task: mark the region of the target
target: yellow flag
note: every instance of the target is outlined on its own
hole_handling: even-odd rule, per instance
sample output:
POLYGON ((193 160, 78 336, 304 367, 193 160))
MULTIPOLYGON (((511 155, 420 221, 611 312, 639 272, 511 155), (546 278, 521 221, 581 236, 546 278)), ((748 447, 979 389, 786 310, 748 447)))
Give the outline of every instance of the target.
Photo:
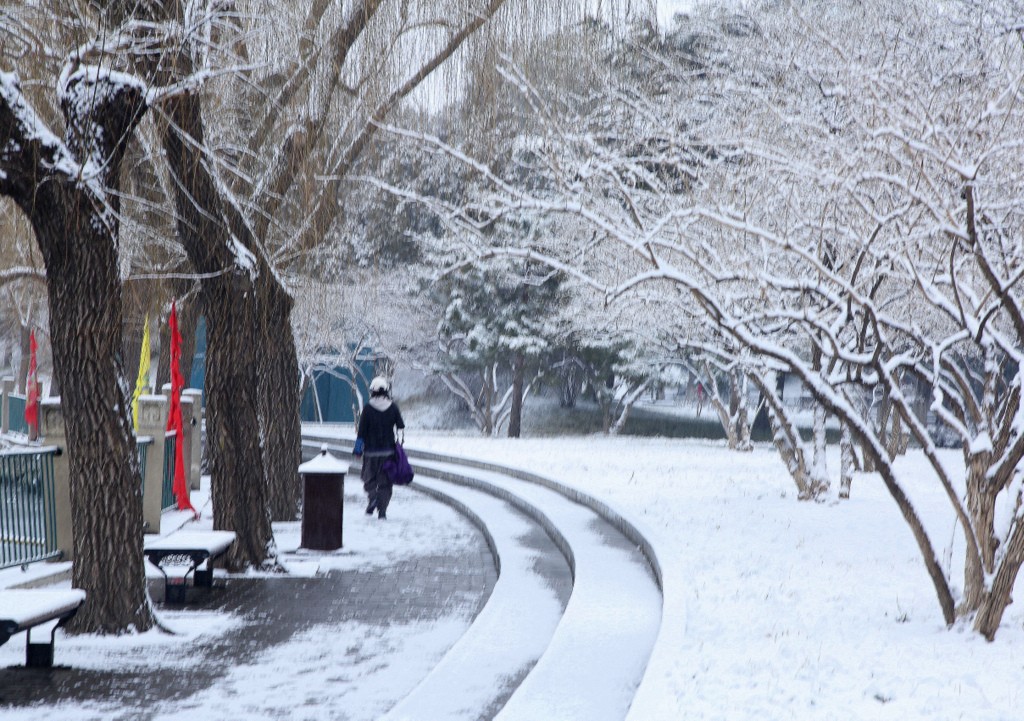
POLYGON ((148 388, 149 382, 150 364, 151 358, 149 321, 148 323, 148 313, 145 318, 144 331, 140 355, 139 370, 137 379, 131 402, 131 406, 134 429, 138 432, 138 401, 143 392, 148 388))

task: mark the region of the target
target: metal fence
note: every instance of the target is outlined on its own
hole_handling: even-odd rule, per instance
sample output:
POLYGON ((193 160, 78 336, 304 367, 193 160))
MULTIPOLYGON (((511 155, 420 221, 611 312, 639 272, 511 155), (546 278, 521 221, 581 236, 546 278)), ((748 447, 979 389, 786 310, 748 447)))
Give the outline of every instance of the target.
POLYGON ((0 568, 23 565, 60 556, 56 541, 56 518, 53 458, 57 451, 57 447, 44 447, 0 453, 0 568))

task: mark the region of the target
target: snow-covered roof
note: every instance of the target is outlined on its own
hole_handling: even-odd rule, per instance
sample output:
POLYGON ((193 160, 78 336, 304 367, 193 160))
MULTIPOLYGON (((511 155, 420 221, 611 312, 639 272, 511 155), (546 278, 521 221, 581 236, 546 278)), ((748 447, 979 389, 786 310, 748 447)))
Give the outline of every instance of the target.
POLYGON ((300 474, 346 474, 349 469, 349 464, 339 459, 329 452, 326 448, 322 448, 320 452, 312 459, 300 465, 298 469, 300 474))

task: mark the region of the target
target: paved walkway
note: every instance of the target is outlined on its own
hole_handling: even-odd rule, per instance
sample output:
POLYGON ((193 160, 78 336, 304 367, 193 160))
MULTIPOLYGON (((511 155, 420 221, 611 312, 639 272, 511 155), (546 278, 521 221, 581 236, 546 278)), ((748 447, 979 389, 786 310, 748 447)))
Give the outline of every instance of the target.
MULTIPOLYGON (((167 709, 171 702, 188 705, 188 698, 216 683, 226 667, 245 665, 310 628, 354 621, 372 625, 388 625, 393 618, 405 621, 436 620, 456 608, 469 607, 474 616, 483 607, 497 579, 493 559, 481 535, 474 553, 433 554, 407 558, 390 567, 359 571, 334 571, 314 578, 270 577, 218 579, 212 591, 190 589, 188 611, 214 610, 235 614, 243 623, 205 645, 191 645, 192 660, 187 668, 148 668, 145 673, 96 671, 76 668, 30 669, 20 666, 0 668, 0 708, 59 704, 70 701, 93 707, 96 718, 138 721, 148 718, 155 709, 167 709)), ((151 597, 161 598, 162 582, 154 582, 151 597)), ((195 718, 210 718, 208 709, 195 718)), ((57 658, 59 664, 61 644, 58 640, 57 658)))
MULTIPOLYGON (((156 718, 169 709, 196 719, 222 718, 209 705, 218 694, 244 692, 243 687, 224 680, 228 670, 260 665, 260 673, 267 673, 267 657, 308 633, 330 632, 346 621, 381 630, 394 623, 432 622, 456 616, 467 619, 470 628, 383 718, 424 721, 448 719, 533 719, 542 708, 564 707, 567 719, 623 718, 650 653, 624 637, 657 634, 661 606, 656 579, 636 543, 600 513, 551 489, 490 469, 447 465, 436 457, 422 465, 416 488, 458 509, 457 522, 469 528, 470 544, 418 553, 403 546, 403 557, 357 570, 333 570, 313 576, 218 576, 214 590, 191 589, 188 607, 190 613, 209 612, 238 620, 235 626, 201 643, 188 645, 188 663, 133 669, 124 663, 112 664, 119 672, 72 667, 38 670, 15 666, 0 669, 0 710, 66 706, 75 709, 74 719, 133 721, 156 718), (604 678, 593 698, 564 698, 579 673, 604 678), (537 630, 534 619, 551 619, 551 628, 537 630)), ((346 496, 346 523, 379 523, 361 516, 359 492, 353 487, 346 496)), ((341 697, 355 678, 323 691, 341 697)), ((162 580, 151 581, 151 598, 162 599, 162 580)), ((338 709, 345 703, 334 697, 324 708, 338 709)), ((263 708, 260 718, 276 718, 281 714, 263 708)), ((309 718, 322 718, 311 708, 309 718)))

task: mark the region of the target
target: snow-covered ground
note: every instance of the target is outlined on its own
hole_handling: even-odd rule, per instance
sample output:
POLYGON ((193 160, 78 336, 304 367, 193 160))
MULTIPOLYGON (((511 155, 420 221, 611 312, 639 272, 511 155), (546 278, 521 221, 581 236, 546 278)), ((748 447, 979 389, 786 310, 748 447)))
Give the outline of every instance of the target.
POLYGON ((657 15, 660 26, 668 26, 673 18, 677 13, 686 14, 693 10, 695 0, 657 0, 657 15))
MULTIPOLYGON (((729 452, 722 444, 679 440, 592 437, 502 440, 409 436, 408 445, 447 451, 522 467, 578 486, 621 511, 646 533, 661 557, 667 586, 683 591, 666 598, 664 642, 657 649, 646 687, 658 689, 657 697, 641 699, 654 718, 719 719, 737 721, 772 719, 963 719, 1001 721, 1024 718, 1024 692, 1018 680, 1024 668, 1024 609, 1011 605, 995 643, 988 643, 967 628, 946 629, 932 586, 911 535, 881 482, 870 476, 856 478, 849 502, 801 503, 775 451, 765 445, 748 454, 729 452)), ((932 485, 919 455, 912 454, 899 462, 908 477, 919 480, 909 489, 940 551, 954 535, 953 517, 940 490, 932 485)), ((948 464, 961 463, 959 453, 950 451, 948 464)))
MULTIPOLYGON (((661 634, 637 702, 636 719, 718 719, 736 721, 775 719, 900 719, 1018 721, 1024 717, 1024 609, 1011 605, 995 642, 988 643, 964 626, 947 630, 912 536, 881 483, 869 475, 856 478, 849 502, 801 503, 775 452, 764 445, 747 454, 732 453, 716 442, 595 436, 512 440, 408 431, 407 446, 485 459, 530 470, 576 486, 614 507, 644 531, 661 557, 667 592, 661 634)), ((466 621, 456 613, 450 620, 403 635, 364 639, 365 629, 343 627, 306 639, 305 654, 315 654, 308 642, 322 638, 322 657, 299 658, 286 648, 256 667, 228 674, 225 688, 208 692, 221 706, 237 696, 245 697, 247 718, 314 718, 307 707, 296 717, 281 700, 281 688, 290 686, 314 697, 317 686, 339 676, 324 668, 343 663, 351 700, 373 697, 382 711, 381 693, 399 697, 412 681, 382 685, 380 671, 396 653, 426 669, 466 629, 466 621), (295 669, 275 688, 263 683, 271 668, 295 669), (364 653, 341 657, 331 652, 358 644, 364 653)), ((336 563, 387 564, 414 534, 420 545, 460 543, 463 536, 449 509, 407 491, 397 497, 389 530, 373 547, 354 548, 336 563)), ((155 639, 57 638, 58 663, 134 667, 176 656, 167 646, 185 648, 197 634, 221 634, 233 618, 190 619, 185 635, 155 639)), ((952 515, 940 491, 931 485, 920 457, 913 453, 899 462, 940 554, 955 536, 952 515)), ((4 720, 96 718, 68 709, 4 710, 4 720)), ((0 648, 0 667, 23 663, 24 645, 17 639, 0 648)), ((376 718, 351 714, 358 703, 325 707, 323 718, 376 718)), ((956 554, 944 558, 959 579, 956 554)), ((203 719, 202 706, 190 709, 189 718, 203 719)), ((948 463, 960 462, 958 453, 949 452, 948 463)), ((168 623, 182 625, 181 617, 170 616, 168 623)))

